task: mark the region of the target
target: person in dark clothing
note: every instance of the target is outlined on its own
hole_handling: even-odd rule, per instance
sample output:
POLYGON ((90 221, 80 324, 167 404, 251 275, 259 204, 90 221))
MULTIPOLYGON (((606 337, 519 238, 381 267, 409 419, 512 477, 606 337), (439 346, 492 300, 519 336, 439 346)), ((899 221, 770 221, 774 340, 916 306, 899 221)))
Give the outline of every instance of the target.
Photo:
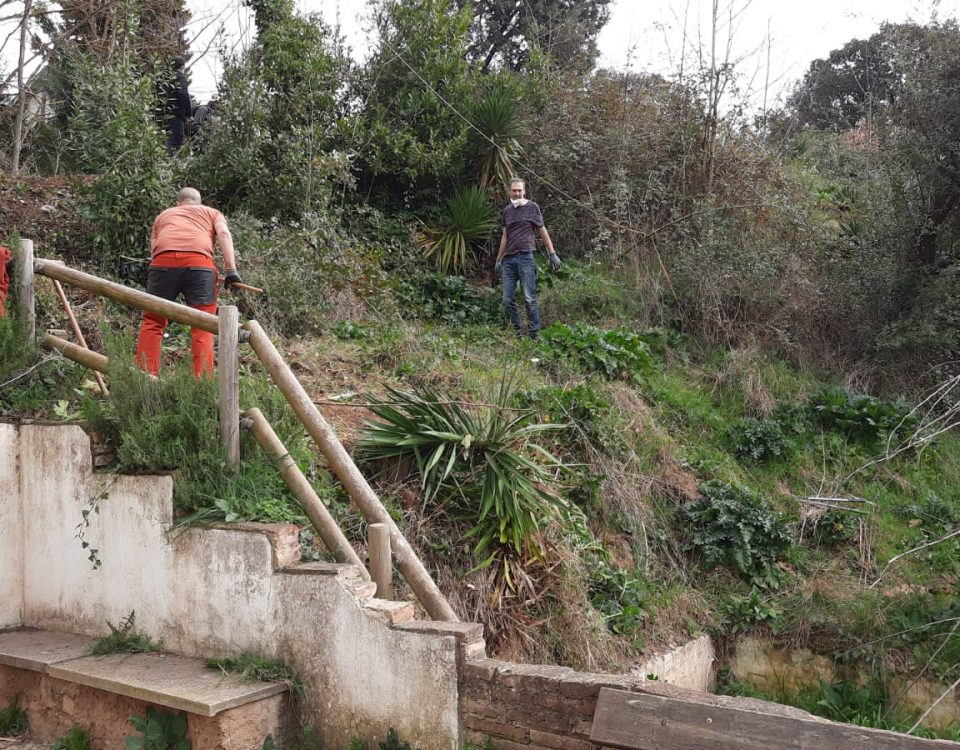
POLYGON ((510 184, 510 203, 503 209, 501 217, 502 232, 494 271, 496 275, 502 271, 503 299, 511 322, 518 336, 523 332, 516 297, 516 288, 518 281, 521 287, 528 319, 527 334, 534 339, 538 338, 540 327, 539 307, 536 288, 537 276, 536 264, 533 256, 538 233, 547 249, 550 268, 555 271, 559 269, 561 264, 543 220, 539 205, 524 198, 525 187, 523 179, 513 178, 510 184))
POLYGON ((168 153, 173 154, 182 147, 185 135, 188 131, 188 125, 192 120, 192 110, 188 86, 188 81, 184 71, 185 63, 183 58, 177 57, 171 65, 173 75, 163 85, 168 136, 166 146, 168 153))

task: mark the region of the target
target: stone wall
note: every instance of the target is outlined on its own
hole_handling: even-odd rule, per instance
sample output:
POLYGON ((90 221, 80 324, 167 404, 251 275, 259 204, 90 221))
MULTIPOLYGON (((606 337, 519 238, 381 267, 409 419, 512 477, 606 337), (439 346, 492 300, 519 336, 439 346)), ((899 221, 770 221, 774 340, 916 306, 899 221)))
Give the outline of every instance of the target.
POLYGON ((5 626, 25 626, 100 636, 134 610, 137 630, 163 642, 167 650, 187 656, 218 657, 249 651, 288 662, 302 678, 308 691, 303 719, 316 728, 324 747, 345 747, 352 736, 381 741, 392 726, 414 746, 437 749, 458 747, 457 665, 466 646, 480 638, 479 625, 403 622, 414 613, 410 604, 373 599, 371 585, 353 565, 300 564, 295 527, 227 527, 167 535, 173 519, 170 476, 126 476, 92 473, 89 438, 78 426, 2 425, 0 431, 0 465, 19 466, 19 479, 11 484, 8 473, 0 473, 0 513, 0 622, 5 626))
POLYGON ((651 661, 627 675, 581 673, 565 667, 523 665, 488 659, 469 661, 464 664, 460 676, 460 706, 461 726, 466 739, 481 747, 489 736, 497 750, 589 750, 594 747, 589 740, 600 687, 688 696, 705 687, 709 680, 714 658, 709 638, 704 635, 684 647, 651 661), (646 680, 647 674, 657 674, 658 681, 646 680))

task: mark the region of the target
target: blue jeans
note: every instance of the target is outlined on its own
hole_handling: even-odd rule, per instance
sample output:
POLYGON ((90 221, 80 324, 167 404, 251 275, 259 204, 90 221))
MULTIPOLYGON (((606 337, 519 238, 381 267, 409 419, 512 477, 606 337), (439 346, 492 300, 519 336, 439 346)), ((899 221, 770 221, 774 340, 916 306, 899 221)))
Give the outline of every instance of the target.
POLYGON ((516 299, 516 287, 519 280, 524 300, 529 325, 528 333, 531 338, 537 338, 540 328, 539 308, 536 289, 537 277, 536 264, 532 253, 520 253, 504 258, 502 264, 503 298, 511 323, 518 334, 522 333, 522 326, 516 299))

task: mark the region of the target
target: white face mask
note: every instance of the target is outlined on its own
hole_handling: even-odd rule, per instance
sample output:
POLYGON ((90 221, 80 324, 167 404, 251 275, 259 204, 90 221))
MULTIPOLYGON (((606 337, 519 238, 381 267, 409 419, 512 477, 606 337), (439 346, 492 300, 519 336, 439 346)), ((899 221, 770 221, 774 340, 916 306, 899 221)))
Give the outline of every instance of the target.
POLYGON ((526 205, 528 199, 522 198, 518 199, 511 199, 511 203, 514 207, 518 207, 526 205))

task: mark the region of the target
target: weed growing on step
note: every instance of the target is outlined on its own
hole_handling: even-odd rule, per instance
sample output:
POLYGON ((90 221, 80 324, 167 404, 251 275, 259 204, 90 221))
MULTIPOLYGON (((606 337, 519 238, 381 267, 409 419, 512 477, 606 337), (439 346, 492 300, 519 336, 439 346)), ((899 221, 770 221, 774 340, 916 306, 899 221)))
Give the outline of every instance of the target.
POLYGON ((219 670, 224 674, 237 676, 243 682, 259 681, 281 683, 286 684, 297 701, 301 703, 305 696, 305 688, 302 681, 290 666, 279 660, 273 660, 251 653, 245 653, 236 658, 211 658, 205 660, 205 667, 219 670))
POLYGON ((0 709, 0 736, 18 736, 26 733, 29 728, 29 721, 25 710, 19 707, 19 702, 22 694, 18 693, 13 696, 8 704, 5 708, 0 709))
POLYGON ((134 632, 135 620, 135 611, 131 611, 128 615, 121 620, 117 626, 107 622, 111 634, 95 642, 89 649, 89 654, 100 656, 117 653, 143 653, 160 651, 164 645, 162 641, 155 641, 148 636, 134 632))
POLYGON ((130 717, 129 721, 143 736, 127 736, 124 740, 124 750, 192 750, 192 741, 187 738, 187 717, 185 713, 171 713, 148 706, 144 714, 130 717))
POLYGON ((91 750, 91 740, 89 735, 85 730, 77 726, 73 726, 65 736, 54 741, 51 746, 51 750, 91 750))

